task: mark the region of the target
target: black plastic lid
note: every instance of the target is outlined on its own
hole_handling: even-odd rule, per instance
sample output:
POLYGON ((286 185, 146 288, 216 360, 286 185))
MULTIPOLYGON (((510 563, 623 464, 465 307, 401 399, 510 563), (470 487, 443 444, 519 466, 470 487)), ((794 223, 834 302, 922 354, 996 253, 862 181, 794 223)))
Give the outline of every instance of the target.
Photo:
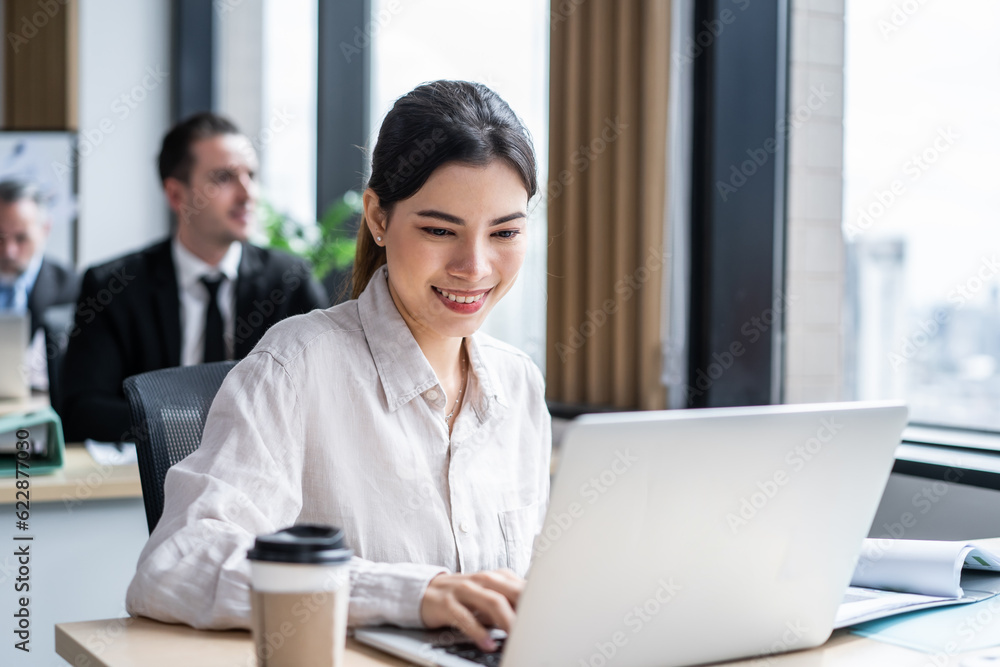
POLYGON ((330 526, 301 524, 277 532, 273 534, 257 537, 253 548, 248 551, 247 557, 252 560, 260 561, 313 564, 326 564, 349 562, 354 552, 346 546, 342 529, 330 526))

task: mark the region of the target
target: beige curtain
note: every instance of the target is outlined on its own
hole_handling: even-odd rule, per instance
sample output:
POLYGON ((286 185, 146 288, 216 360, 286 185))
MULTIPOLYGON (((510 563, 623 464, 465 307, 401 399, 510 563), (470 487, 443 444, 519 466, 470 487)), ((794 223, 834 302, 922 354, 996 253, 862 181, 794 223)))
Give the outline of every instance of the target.
POLYGON ((670 0, 553 0, 551 12, 550 150, 547 200, 549 225, 546 376, 549 400, 632 409, 665 408, 665 391, 660 383, 662 284, 665 269, 664 239, 670 0))

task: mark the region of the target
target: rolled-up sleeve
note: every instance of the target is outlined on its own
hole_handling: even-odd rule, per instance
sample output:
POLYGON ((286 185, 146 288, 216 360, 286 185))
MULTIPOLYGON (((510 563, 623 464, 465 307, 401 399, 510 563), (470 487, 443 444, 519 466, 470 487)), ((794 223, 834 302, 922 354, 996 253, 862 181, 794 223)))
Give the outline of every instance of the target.
POLYGON ((411 563, 381 563, 355 558, 352 562, 349 625, 356 626, 389 623, 403 627, 423 627, 423 622, 420 615, 421 600, 431 579, 439 574, 448 572, 447 568, 432 565, 411 563))
POLYGON ((270 533, 293 524, 301 509, 302 431, 295 389, 282 366, 267 354, 253 354, 230 372, 211 406, 200 448, 169 470, 164 484, 165 502, 163 514, 139 558, 136 574, 128 590, 126 604, 129 612, 169 622, 183 622, 198 628, 249 627, 249 563, 245 557, 257 534, 270 533))

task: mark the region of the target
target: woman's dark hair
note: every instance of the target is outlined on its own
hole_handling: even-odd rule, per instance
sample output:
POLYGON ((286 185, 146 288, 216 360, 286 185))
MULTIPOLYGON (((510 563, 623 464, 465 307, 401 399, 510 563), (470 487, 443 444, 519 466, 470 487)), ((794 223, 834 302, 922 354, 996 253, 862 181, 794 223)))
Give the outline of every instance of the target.
MULTIPOLYGON (((381 207, 388 216, 394 204, 415 194, 439 166, 455 162, 483 167, 496 159, 505 161, 517 172, 524 184, 530 199, 537 191, 536 161, 529 133, 505 101, 485 85, 470 82, 442 80, 424 84, 397 100, 382 123, 372 157, 372 173, 367 186, 377 195, 381 207)), ((352 282, 352 298, 358 298, 378 268, 386 262, 385 249, 375 243, 363 219, 358 234, 352 282)))

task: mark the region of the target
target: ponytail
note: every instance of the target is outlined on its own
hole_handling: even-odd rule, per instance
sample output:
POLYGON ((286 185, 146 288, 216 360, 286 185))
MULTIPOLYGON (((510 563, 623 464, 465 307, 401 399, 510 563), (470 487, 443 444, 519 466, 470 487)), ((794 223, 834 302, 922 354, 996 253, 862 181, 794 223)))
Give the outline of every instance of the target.
POLYGON ((356 243, 356 251, 351 283, 351 299, 357 299, 380 267, 386 263, 386 252, 384 247, 377 244, 373 238, 369 229, 364 215, 362 215, 356 243))

